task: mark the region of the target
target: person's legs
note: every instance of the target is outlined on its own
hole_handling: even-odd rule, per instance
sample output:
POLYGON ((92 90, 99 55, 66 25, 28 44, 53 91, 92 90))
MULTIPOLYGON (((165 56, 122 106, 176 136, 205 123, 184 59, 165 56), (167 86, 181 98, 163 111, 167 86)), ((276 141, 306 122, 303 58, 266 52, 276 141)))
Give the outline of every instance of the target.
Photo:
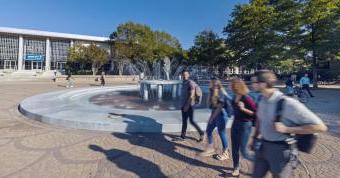
POLYGON ((224 118, 223 119, 223 115, 220 115, 217 121, 217 126, 219 135, 222 143, 223 151, 227 150, 228 146, 228 141, 226 137, 226 131, 225 133, 226 127, 226 122, 224 118))
POLYGON ((217 155, 216 158, 219 160, 225 160, 230 158, 228 150, 228 141, 226 137, 226 121, 224 117, 224 114, 221 113, 218 117, 217 123, 218 131, 222 144, 222 145, 223 150, 222 153, 217 155))
POLYGON ((274 144, 270 143, 270 148, 266 150, 267 154, 265 156, 268 161, 269 165, 270 172, 271 172, 274 178, 288 178, 292 177, 293 173, 293 169, 291 164, 290 163, 290 154, 291 152, 288 145, 282 144, 274 144))
POLYGON ((310 97, 314 97, 310 90, 309 85, 303 85, 303 89, 305 89, 308 93, 310 96, 310 97))
POLYGON ((234 121, 234 122, 231 129, 231 134, 232 150, 233 165, 234 169, 239 169, 239 154, 240 140, 239 127, 240 125, 238 121, 234 121))
POLYGON ((188 116, 188 112, 184 112, 182 109, 181 113, 182 111, 182 126, 181 137, 184 139, 186 135, 187 125, 188 116))
POLYGON ((240 128, 240 150, 244 158, 248 160, 253 161, 255 160, 255 157, 253 155, 249 154, 248 147, 249 135, 250 137, 252 127, 252 123, 250 122, 243 122, 240 128))
POLYGON ((216 122, 215 121, 211 121, 213 122, 208 123, 206 131, 208 143, 209 145, 213 144, 213 131, 216 126, 216 122))
POLYGON ((204 133, 197 124, 194 120, 194 110, 191 106, 188 111, 188 115, 190 122, 195 128, 198 132, 201 137, 199 141, 202 141, 204 133))
POLYGON ((269 169, 269 164, 265 158, 264 155, 265 154, 264 151, 265 144, 263 142, 262 145, 260 149, 256 151, 255 158, 253 173, 252 177, 255 178, 263 178, 267 173, 269 169))
POLYGON ((210 156, 214 154, 215 152, 214 148, 213 147, 213 131, 216 126, 216 120, 211 121, 213 122, 208 123, 206 131, 207 137, 208 142, 207 145, 206 149, 201 153, 200 152, 200 156, 210 156))

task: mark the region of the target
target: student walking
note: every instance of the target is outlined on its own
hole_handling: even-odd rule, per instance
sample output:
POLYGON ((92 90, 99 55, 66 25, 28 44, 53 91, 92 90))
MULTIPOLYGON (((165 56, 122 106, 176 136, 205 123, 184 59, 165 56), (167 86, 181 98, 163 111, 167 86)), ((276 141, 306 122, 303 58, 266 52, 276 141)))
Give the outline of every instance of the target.
POLYGON ((220 137, 222 144, 222 153, 216 155, 216 159, 221 160, 225 160, 230 158, 228 150, 228 143, 226 135, 226 125, 228 117, 232 114, 230 110, 226 109, 226 107, 231 107, 230 102, 231 99, 225 90, 221 83, 221 81, 214 77, 210 82, 209 90, 210 92, 209 98, 209 102, 211 110, 211 115, 209 119, 206 131, 207 138, 208 142, 207 145, 206 150, 201 153, 200 152, 200 156, 211 156, 215 154, 215 150, 213 144, 213 131, 217 126, 218 133, 220 137))
POLYGON ((262 96, 257 109, 257 123, 254 138, 256 145, 256 152, 253 176, 255 178, 263 178, 269 170, 274 178, 288 178, 293 177, 293 161, 292 156, 295 156, 290 142, 287 141, 291 139, 290 134, 310 134, 327 131, 327 128, 320 118, 298 101, 289 97, 285 97, 283 93, 273 87, 277 79, 273 72, 266 70, 262 70, 255 73, 258 82, 257 89, 261 92, 262 96), (278 108, 283 108, 279 115, 277 112, 278 108), (262 135, 261 139, 257 136, 262 135), (278 116, 281 118, 278 120, 278 116))
POLYGON ((254 161, 254 155, 250 154, 247 148, 249 137, 251 133, 253 123, 255 119, 256 105, 254 101, 248 94, 249 90, 245 82, 240 79, 233 79, 232 82, 232 90, 235 95, 232 101, 232 103, 234 114, 234 120, 231 129, 232 154, 233 162, 233 167, 234 169, 232 173, 233 176, 239 176, 240 172, 240 167, 239 160, 240 158, 239 153, 241 152, 242 156, 246 159, 251 160, 249 161, 254 161))
POLYGON ((189 71, 185 70, 182 72, 183 84, 182 82, 181 99, 181 103, 182 123, 182 129, 181 133, 180 140, 184 140, 186 136, 187 126, 188 118, 190 122, 193 125, 200 135, 198 141, 199 142, 203 141, 204 133, 194 120, 194 115, 195 95, 195 88, 197 84, 193 81, 189 79, 190 75, 189 71))

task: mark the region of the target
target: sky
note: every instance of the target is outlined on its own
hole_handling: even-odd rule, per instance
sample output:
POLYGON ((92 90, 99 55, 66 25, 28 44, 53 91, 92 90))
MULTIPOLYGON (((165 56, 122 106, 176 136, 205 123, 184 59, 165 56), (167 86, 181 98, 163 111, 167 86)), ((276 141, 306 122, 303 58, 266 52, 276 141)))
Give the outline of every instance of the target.
POLYGON ((148 25, 154 30, 166 31, 177 38, 185 49, 190 48, 193 44, 194 39, 197 34, 204 30, 212 30, 222 36, 222 30, 229 20, 232 10, 236 4, 248 3, 248 0, 0 0, 0 27, 8 27, 33 29, 47 31, 91 35, 108 37, 116 28, 120 24, 131 21, 148 25))

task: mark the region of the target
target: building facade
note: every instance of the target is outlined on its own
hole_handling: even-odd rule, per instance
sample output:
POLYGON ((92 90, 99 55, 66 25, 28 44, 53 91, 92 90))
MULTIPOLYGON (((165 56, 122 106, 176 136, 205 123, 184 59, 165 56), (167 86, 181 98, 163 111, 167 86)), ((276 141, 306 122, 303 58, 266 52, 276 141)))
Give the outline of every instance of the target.
POLYGON ((12 28, 0 27, 0 70, 11 70, 15 71, 30 70, 40 70, 44 71, 53 70, 63 70, 68 59, 69 48, 76 44, 88 45, 93 43, 105 49, 110 53, 109 38, 103 37, 92 36, 73 34, 51 32, 34 30, 12 28))

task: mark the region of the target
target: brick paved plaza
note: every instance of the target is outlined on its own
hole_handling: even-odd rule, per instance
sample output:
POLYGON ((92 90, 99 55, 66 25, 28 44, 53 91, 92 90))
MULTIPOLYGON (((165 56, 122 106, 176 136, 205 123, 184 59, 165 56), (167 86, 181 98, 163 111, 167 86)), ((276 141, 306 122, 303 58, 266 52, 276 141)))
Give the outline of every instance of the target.
MULTIPOLYGON (((203 149, 204 145, 192 139, 182 142, 175 142, 170 141, 176 134, 132 134, 86 131, 58 128, 34 121, 28 120, 17 111, 18 103, 26 97, 45 92, 65 89, 63 82, 52 83, 48 81, 1 81, 0 87, 0 177, 20 177, 31 178, 74 177, 119 177, 123 178, 134 177, 143 177, 147 178, 156 177, 220 177, 229 173, 233 165, 231 160, 221 162, 211 158, 203 158, 196 155, 197 152, 203 149)), ((340 89, 321 89, 314 92, 316 97, 311 99, 307 105, 321 117, 327 124, 330 132, 321 135, 317 147, 312 155, 302 155, 302 159, 313 177, 340 177, 338 171, 340 167, 340 89)), ((250 163, 242 159, 242 172, 241 177, 249 177, 252 168, 250 163)), ((306 172, 300 167, 295 172, 296 177, 307 177, 306 172)), ((91 87, 88 83, 77 84, 77 87, 91 87)), ((215 136, 218 147, 219 146, 218 137, 215 136)), ((193 132, 190 137, 197 137, 193 132)))

